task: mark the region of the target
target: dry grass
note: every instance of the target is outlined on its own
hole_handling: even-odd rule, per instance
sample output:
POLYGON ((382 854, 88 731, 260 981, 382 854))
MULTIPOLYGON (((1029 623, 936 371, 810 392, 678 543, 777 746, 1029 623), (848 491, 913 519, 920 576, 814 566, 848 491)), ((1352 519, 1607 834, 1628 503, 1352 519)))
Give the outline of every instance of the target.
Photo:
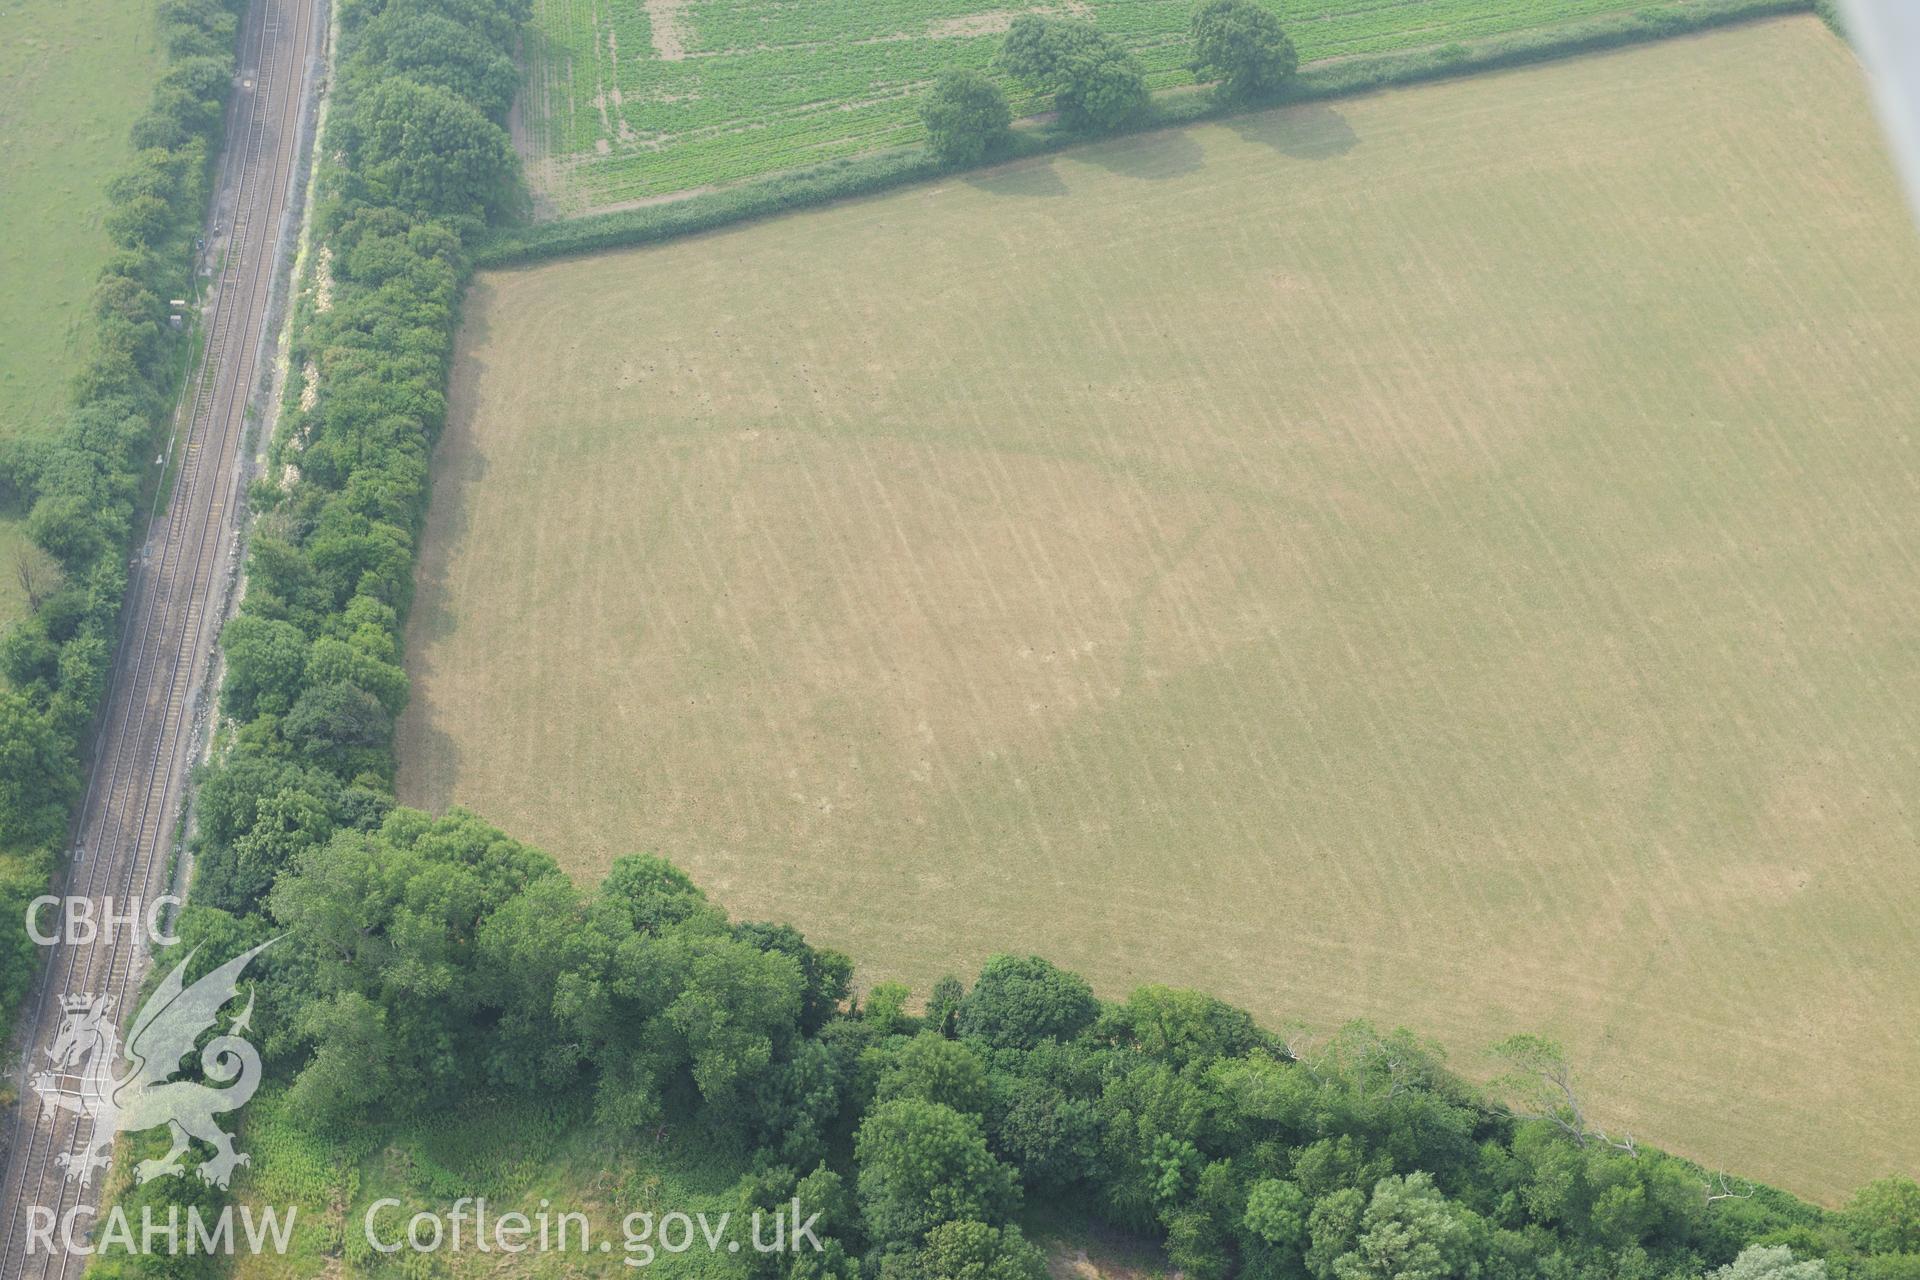
POLYGON ((1911 430, 1920 384, 1920 259, 1847 52, 1811 20, 1791 20, 1625 53, 1137 140, 658 248, 481 278, 474 289, 409 641, 416 696, 402 729, 404 797, 474 806, 591 878, 623 851, 655 849, 685 864, 740 916, 786 918, 860 958, 864 980, 968 971, 996 949, 1043 951, 1115 994, 1150 978, 1207 987, 1268 1017, 1401 1021, 1440 1036, 1469 1072, 1500 1034, 1536 1028, 1567 1039, 1606 1125, 1825 1199, 1920 1156, 1915 804, 1920 804, 1920 482, 1911 430))

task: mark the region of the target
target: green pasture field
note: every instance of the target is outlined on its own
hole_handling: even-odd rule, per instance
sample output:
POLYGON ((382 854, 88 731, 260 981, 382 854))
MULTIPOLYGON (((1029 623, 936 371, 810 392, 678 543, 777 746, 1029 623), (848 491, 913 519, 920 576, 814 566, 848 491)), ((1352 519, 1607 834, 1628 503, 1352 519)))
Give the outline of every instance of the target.
MULTIPOLYGON (((154 36, 152 0, 0 0, 0 229, 0 437, 53 430, 68 402, 68 381, 78 367, 88 330, 88 300, 96 275, 111 249, 100 223, 106 209, 105 184, 131 153, 127 130, 143 108, 165 61, 154 36)), ((22 604, 13 568, 19 513, 0 508, 0 624, 22 604)))
MULTIPOLYGON (((1139 54, 1154 88, 1188 83, 1186 32, 1193 0, 1064 0, 1050 4, 988 0, 820 0, 804 4, 769 4, 764 0, 536 0, 526 51, 528 78, 519 134, 536 188, 554 212, 571 215, 922 140, 916 100, 940 70, 953 66, 987 68, 1012 17, 1027 12, 1082 16, 1121 37, 1139 54)), ((1683 4, 1674 0, 1369 0, 1290 0, 1277 6, 1305 61, 1437 46, 1618 12, 1683 4)), ((1019 101, 1021 111, 1042 111, 1043 101, 1019 101)))
POLYGON ((1115 996, 1146 980, 1199 986, 1276 1024, 1366 1017, 1435 1034, 1470 1076, 1498 1036, 1529 1029, 1566 1040, 1600 1124, 1822 1200, 1920 1160, 1920 972, 1910 956, 1920 897, 1920 462, 1920 255, 1849 51, 1811 18, 1790 18, 1622 52, 1132 138, 655 247, 478 277, 471 291, 412 615, 399 790, 407 804, 472 806, 590 880, 635 849, 677 859, 738 918, 787 920, 858 959, 861 982, 970 973, 992 951, 1043 952, 1115 996))

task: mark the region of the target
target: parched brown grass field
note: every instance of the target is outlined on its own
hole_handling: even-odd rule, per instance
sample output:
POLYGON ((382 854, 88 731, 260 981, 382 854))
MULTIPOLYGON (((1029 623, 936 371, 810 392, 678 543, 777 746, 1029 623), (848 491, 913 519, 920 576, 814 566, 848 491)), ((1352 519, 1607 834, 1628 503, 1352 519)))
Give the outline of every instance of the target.
POLYGON ((1920 1166, 1920 823, 1920 256, 1848 51, 1808 18, 1131 140, 645 250, 481 277, 472 293, 409 641, 416 693, 402 729, 404 799, 475 807, 589 878, 632 849, 675 858, 740 916, 787 919, 858 958, 862 980, 929 982, 998 950, 1040 951, 1116 994, 1148 979, 1205 987, 1275 1022, 1366 1017, 1434 1034, 1471 1075, 1501 1034, 1538 1029, 1567 1041, 1602 1125, 1829 1201, 1890 1168, 1920 1166))

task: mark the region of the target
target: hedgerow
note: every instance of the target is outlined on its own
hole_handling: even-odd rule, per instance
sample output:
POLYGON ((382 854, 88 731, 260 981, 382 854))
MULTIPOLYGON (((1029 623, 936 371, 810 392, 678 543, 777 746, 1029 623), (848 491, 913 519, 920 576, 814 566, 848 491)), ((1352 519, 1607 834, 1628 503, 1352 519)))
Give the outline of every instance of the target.
MULTIPOLYGON (((48 559, 25 615, 0 640, 0 918, 19 922, 64 853, 65 838, 83 775, 83 757, 112 662, 126 580, 126 558, 157 437, 169 414, 184 336, 169 325, 166 299, 191 296, 194 240, 207 206, 231 80, 239 0, 165 0, 158 8, 159 36, 172 61, 131 132, 136 151, 127 168, 108 183, 104 227, 117 250, 99 275, 92 298, 91 348, 73 384, 72 405, 60 432, 50 441, 0 444, 0 491, 28 508, 27 534, 48 559)), ((22 929, 8 928, 0 945, 0 1026, 9 1024, 37 969, 37 952, 22 929)))
MULTIPOLYGON (((1045 110, 1045 99, 992 68, 997 39, 986 6, 942 0, 870 0, 857 6, 748 4, 706 0, 679 7, 667 41, 685 45, 686 58, 656 57, 649 45, 661 34, 643 9, 548 0, 539 7, 537 39, 529 42, 531 123, 541 148, 558 160, 556 200, 568 211, 662 196, 925 141, 914 107, 941 72, 958 68, 999 76, 1018 114, 1045 110)), ((1254 0, 1288 24, 1303 62, 1331 66, 1434 46, 1473 45, 1521 31, 1555 32, 1652 9, 1690 15, 1694 0, 1424 0, 1415 5, 1365 0, 1254 0)), ((1072 9, 1136 57, 1151 89, 1169 90, 1193 83, 1187 5, 1159 0, 1091 0, 1072 9)))
MULTIPOLYGON (((907 146, 811 166, 664 203, 584 217, 498 227, 474 245, 471 257, 475 267, 503 267, 620 247, 644 245, 753 219, 887 190, 950 173, 925 147, 907 146)), ((1814 0, 1700 0, 1683 8, 1649 9, 1521 32, 1468 44, 1366 55, 1306 68, 1257 108, 1343 97, 1388 87, 1517 66, 1630 45, 1814 8, 1814 0)), ((1249 105, 1222 101, 1210 94, 1182 90, 1157 94, 1130 131, 1152 131, 1222 117, 1249 105)), ((988 162, 999 163, 1049 153, 1086 141, 1088 135, 1056 124, 1018 130, 988 162)))

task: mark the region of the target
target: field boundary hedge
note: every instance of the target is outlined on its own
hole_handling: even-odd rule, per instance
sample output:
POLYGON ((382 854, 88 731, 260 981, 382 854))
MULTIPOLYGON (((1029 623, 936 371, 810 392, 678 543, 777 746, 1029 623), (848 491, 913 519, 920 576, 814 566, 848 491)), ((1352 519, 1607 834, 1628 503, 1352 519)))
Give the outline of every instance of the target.
MULTIPOLYGON (((1683 7, 1650 9, 1548 27, 1477 42, 1366 56, 1305 67, 1282 93, 1253 105, 1224 104, 1212 94, 1185 87, 1159 93, 1139 124, 1115 134, 1092 135, 1055 126, 1017 130, 1009 144, 972 170, 1047 154, 1103 138, 1143 133, 1312 101, 1336 99, 1382 89, 1580 56, 1769 18, 1816 11, 1818 0, 1698 0, 1683 7)), ((475 268, 508 267, 617 248, 641 246, 968 171, 943 165, 923 146, 874 153, 795 170, 664 203, 570 219, 505 227, 477 243, 470 256, 475 268)))

